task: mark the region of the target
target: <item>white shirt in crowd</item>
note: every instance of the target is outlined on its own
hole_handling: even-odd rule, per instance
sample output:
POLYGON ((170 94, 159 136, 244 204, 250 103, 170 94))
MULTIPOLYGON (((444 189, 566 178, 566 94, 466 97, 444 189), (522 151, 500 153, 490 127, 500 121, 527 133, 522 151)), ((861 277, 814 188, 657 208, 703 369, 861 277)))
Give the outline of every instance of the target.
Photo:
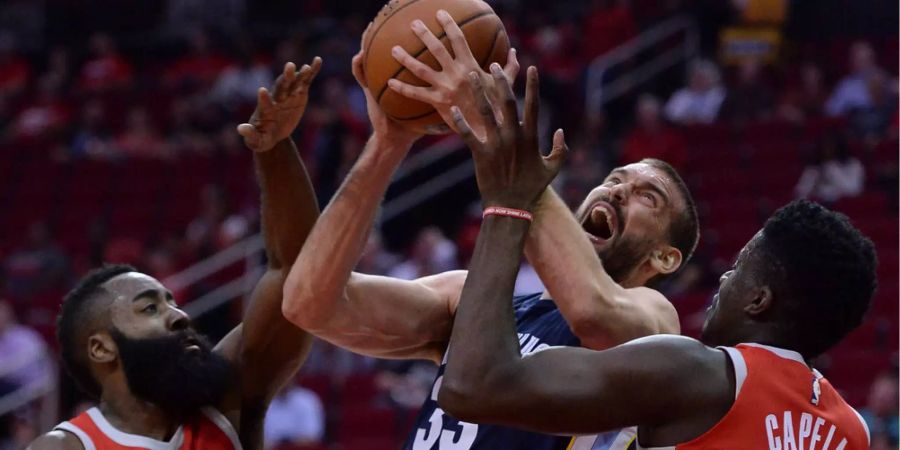
POLYGON ((811 197, 825 201, 832 202, 841 198, 857 196, 863 191, 865 178, 863 167, 859 160, 852 158, 844 162, 836 160, 831 160, 819 165, 807 166, 800 178, 795 189, 795 195, 799 198, 806 198, 811 197))
POLYGON ((318 443, 323 439, 325 419, 322 403, 315 393, 299 386, 295 386, 280 394, 272 401, 266 416, 264 426, 264 436, 266 448, 273 448, 281 442, 300 443, 318 443))
POLYGON ((717 117, 721 106, 725 98, 725 91, 722 87, 716 86, 702 92, 684 88, 674 93, 665 106, 665 114, 668 119, 676 123, 697 123, 706 124, 713 123, 717 117))

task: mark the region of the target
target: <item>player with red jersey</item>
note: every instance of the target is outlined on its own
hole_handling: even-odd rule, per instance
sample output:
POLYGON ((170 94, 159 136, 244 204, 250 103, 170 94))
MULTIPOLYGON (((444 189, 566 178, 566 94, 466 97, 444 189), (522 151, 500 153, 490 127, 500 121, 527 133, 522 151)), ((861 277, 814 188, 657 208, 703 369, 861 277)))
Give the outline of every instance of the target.
MULTIPOLYGON (((686 449, 856 450, 869 448, 868 431, 862 419, 810 363, 860 324, 877 285, 875 250, 871 241, 854 228, 845 216, 808 201, 796 201, 778 210, 742 250, 733 268, 722 276, 703 330, 702 341, 671 335, 648 336, 601 352, 577 348, 550 348, 521 357, 510 298, 530 222, 520 217, 528 212, 559 169, 565 146, 558 133, 550 157, 541 157, 535 137, 524 129, 536 118, 536 104, 526 106, 524 126, 517 120, 496 121, 484 88, 474 78, 472 88, 489 132, 485 142, 473 136, 464 118, 456 111, 457 126, 473 152, 479 186, 486 212, 455 320, 438 402, 448 413, 464 421, 507 425, 546 433, 591 434, 635 425, 638 431, 630 438, 607 448, 686 449), (491 207, 508 208, 522 212, 510 215, 491 207)), ((506 79, 495 67, 494 94, 505 118, 518 118, 515 99, 506 79)), ((530 75, 527 97, 538 98, 530 75)))
POLYGON ((29 449, 117 450, 122 449, 179 450, 227 450, 262 447, 262 425, 270 400, 297 370, 309 349, 311 337, 288 321, 281 314, 282 285, 319 212, 312 186, 289 135, 303 116, 310 84, 322 65, 319 57, 298 72, 293 63, 288 63, 272 94, 260 88, 258 109, 249 122, 237 128, 254 154, 262 192, 262 221, 269 266, 254 290, 243 322, 214 347, 192 327, 189 317, 178 308, 171 292, 153 278, 125 265, 108 265, 87 274, 63 301, 57 329, 63 363, 80 387, 97 399, 99 405, 62 424, 33 442, 29 449))

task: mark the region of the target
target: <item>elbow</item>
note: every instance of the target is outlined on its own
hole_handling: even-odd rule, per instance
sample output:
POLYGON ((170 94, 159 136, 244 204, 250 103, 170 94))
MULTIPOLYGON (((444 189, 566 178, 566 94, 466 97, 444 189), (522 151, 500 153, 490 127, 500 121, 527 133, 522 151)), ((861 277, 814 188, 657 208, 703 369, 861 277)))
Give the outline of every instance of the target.
POLYGON ((604 313, 594 308, 588 308, 574 312, 573 316, 568 320, 570 328, 574 335, 578 337, 582 346, 595 350, 602 350, 624 342, 613 327, 619 321, 614 314, 604 313))
POLYGON ((441 383, 437 400, 440 407, 446 412, 455 418, 467 422, 476 423, 486 421, 484 403, 487 397, 480 394, 480 390, 477 386, 473 386, 469 383, 457 382, 444 377, 441 383))
POLYGON ((309 304, 313 294, 308 288, 302 286, 303 283, 298 283, 288 278, 283 286, 281 310, 284 317, 293 324, 299 327, 307 330, 316 321, 313 315, 314 309, 304 306, 309 304))

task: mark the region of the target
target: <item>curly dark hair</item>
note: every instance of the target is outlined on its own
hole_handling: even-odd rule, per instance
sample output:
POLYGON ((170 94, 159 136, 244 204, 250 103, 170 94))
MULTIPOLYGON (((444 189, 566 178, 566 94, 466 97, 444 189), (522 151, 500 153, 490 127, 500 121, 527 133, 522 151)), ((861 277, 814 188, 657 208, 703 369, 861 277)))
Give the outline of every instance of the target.
POLYGON ((98 326, 98 322, 94 316, 96 300, 100 299, 106 291, 102 284, 121 274, 137 271, 133 266, 122 264, 108 264, 91 271, 83 277, 73 289, 67 293, 63 300, 60 312, 57 318, 57 336, 63 365, 79 387, 88 394, 94 397, 99 397, 101 388, 90 372, 89 366, 83 354, 85 338, 98 326))
POLYGON ((820 205, 806 200, 799 200, 780 208, 764 225, 760 244, 769 262, 763 269, 774 275, 773 290, 777 297, 789 299, 781 305, 789 335, 796 343, 796 349, 807 358, 814 358, 834 346, 847 334, 860 325, 868 309, 877 286, 876 270, 877 258, 873 243, 851 224, 846 215, 831 211, 820 205))

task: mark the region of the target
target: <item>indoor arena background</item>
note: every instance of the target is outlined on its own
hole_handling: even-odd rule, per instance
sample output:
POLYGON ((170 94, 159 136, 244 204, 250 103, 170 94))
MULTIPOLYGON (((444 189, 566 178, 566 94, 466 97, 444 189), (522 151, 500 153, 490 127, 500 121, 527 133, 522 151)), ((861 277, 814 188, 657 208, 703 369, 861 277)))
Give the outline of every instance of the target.
MULTIPOLYGON (((163 281, 214 340, 239 319, 244 295, 258 276, 263 257, 258 232, 258 192, 249 154, 234 129, 253 109, 257 87, 270 85, 285 61, 306 62, 315 54, 324 57, 324 69, 313 85, 311 105, 294 136, 324 206, 356 158, 369 133, 364 98, 348 70, 362 30, 380 6, 380 1, 301 0, 254 2, 247 0, 3 0, 0 4, 0 419, 0 449, 17 448, 85 404, 57 366, 54 321, 62 295, 82 273, 104 261, 129 262, 163 281)), ((848 215, 878 245, 880 288, 865 324, 818 362, 818 367, 868 419, 875 448, 897 448, 898 250, 898 3, 894 0, 623 0, 500 0, 490 2, 503 20, 523 66, 537 64, 542 78, 544 131, 563 126, 574 150, 556 187, 573 207, 616 164, 652 155, 673 163, 688 180, 701 211, 702 236, 698 253, 678 278, 660 287, 678 308, 685 334, 696 336, 719 276, 772 210, 799 196, 814 198, 848 215), (699 110, 678 107, 692 95, 711 99, 699 110), (826 190, 816 177, 832 177, 826 190)), ((432 364, 373 360, 318 342, 296 382, 273 405, 266 431, 273 449, 398 449, 434 375, 432 364)), ((467 151, 456 137, 427 138, 412 152, 390 190, 360 271, 409 278, 466 266, 478 228, 477 192, 467 151)), ((519 289, 535 291, 540 283, 529 266, 522 266, 519 289)))

